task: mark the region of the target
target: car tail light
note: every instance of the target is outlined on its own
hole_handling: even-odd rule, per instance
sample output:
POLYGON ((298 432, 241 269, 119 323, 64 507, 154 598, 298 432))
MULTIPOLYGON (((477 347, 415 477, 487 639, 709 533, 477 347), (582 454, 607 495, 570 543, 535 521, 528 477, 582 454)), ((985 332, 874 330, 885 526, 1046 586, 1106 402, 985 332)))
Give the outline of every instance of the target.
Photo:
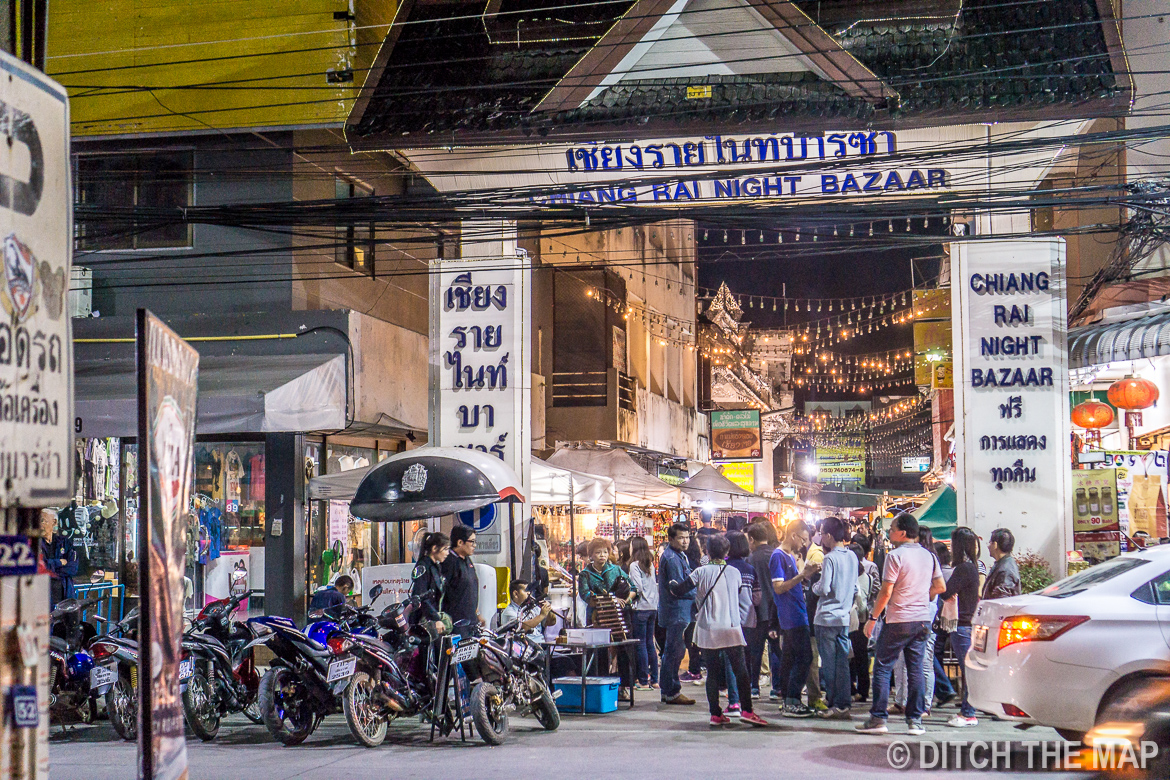
POLYGON ((1005 703, 1003 706, 1004 711, 1007 716, 1012 717, 1029 718, 1030 716, 1024 711, 1014 705, 1005 703))
POLYGON ((345 653, 352 645, 352 640, 340 635, 336 634, 327 639, 327 645, 332 653, 337 654, 345 653))
POLYGON ((1032 615, 1017 615, 1003 619, 999 631, 997 649, 1001 650, 1011 644, 1034 641, 1051 641, 1075 626, 1090 619, 1086 616, 1054 616, 1032 615))

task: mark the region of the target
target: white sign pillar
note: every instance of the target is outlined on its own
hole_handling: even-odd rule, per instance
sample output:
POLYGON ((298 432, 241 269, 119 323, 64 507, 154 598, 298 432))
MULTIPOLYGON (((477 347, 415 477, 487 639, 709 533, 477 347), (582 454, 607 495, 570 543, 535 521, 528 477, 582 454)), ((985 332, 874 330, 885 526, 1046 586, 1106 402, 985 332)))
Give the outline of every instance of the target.
POLYGON ((1065 553, 1071 542, 1071 492, 1065 284, 1065 247, 1063 239, 952 242, 955 271, 952 277, 952 295, 955 367, 955 426, 957 453, 958 524, 969 526, 982 538, 985 555, 991 531, 1004 526, 1016 537, 1015 553, 1033 550, 1048 560, 1056 577, 1063 576, 1065 553))
MULTIPOLYGON (((461 258, 437 261, 431 275, 430 360, 430 444, 463 447, 498 456, 519 475, 525 496, 529 492, 531 456, 531 264, 529 258, 517 250, 515 224, 501 221, 464 222, 461 258)), ((511 540, 509 534, 509 505, 496 504, 494 518, 486 523, 477 518, 478 562, 496 566, 512 565, 517 572, 522 566, 528 514, 526 505, 514 505, 511 540)))

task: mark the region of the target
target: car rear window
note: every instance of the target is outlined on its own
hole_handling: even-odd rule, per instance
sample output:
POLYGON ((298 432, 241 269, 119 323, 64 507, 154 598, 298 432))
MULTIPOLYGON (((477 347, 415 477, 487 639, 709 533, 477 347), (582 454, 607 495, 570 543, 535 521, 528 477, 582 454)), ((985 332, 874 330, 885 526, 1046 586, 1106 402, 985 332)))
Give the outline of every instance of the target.
POLYGON ((1057 582, 1041 591, 1040 595, 1058 598, 1063 598, 1083 592, 1088 589, 1148 563, 1149 559, 1134 557, 1121 557, 1097 565, 1057 582))

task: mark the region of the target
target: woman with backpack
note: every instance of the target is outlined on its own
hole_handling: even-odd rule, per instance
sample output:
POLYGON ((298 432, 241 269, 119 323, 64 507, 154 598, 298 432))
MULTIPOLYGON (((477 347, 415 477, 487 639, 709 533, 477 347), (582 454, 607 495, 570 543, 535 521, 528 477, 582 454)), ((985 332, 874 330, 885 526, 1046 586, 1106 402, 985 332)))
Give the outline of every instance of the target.
POLYGON ((725 657, 730 660, 742 707, 741 720, 755 726, 767 726, 767 721, 752 712, 751 687, 747 672, 742 623, 752 609, 750 589, 744 589, 739 569, 726 562, 730 544, 724 535, 712 535, 706 543, 710 562, 695 569, 684 582, 673 581, 667 584, 671 592, 680 595, 687 593, 693 584, 695 591, 696 615, 695 643, 701 650, 708 672, 706 688, 710 714, 710 725, 714 727, 730 724, 730 719, 724 714, 719 702, 718 670, 722 667, 725 657))

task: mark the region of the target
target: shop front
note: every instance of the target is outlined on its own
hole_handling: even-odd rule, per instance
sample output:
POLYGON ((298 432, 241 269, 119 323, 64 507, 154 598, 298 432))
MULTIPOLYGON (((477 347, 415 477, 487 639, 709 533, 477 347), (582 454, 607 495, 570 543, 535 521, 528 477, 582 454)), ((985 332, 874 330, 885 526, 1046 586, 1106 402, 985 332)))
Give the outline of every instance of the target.
MULTIPOLYGON (((210 601, 253 589, 246 610, 303 618, 306 595, 343 572, 354 573, 399 554, 399 549, 368 523, 350 523, 347 505, 305 500, 305 484, 316 475, 363 467, 406 448, 408 429, 371 425, 354 434, 353 378, 345 330, 329 324, 306 336, 272 333, 273 323, 264 323, 265 333, 203 335, 190 339, 201 352, 192 499, 187 516, 186 610, 196 611, 210 601)), ((115 317, 103 321, 82 320, 75 326, 76 481, 74 501, 59 510, 59 526, 72 537, 79 561, 78 584, 100 582, 131 600, 137 596, 138 485, 133 344, 115 317)))

